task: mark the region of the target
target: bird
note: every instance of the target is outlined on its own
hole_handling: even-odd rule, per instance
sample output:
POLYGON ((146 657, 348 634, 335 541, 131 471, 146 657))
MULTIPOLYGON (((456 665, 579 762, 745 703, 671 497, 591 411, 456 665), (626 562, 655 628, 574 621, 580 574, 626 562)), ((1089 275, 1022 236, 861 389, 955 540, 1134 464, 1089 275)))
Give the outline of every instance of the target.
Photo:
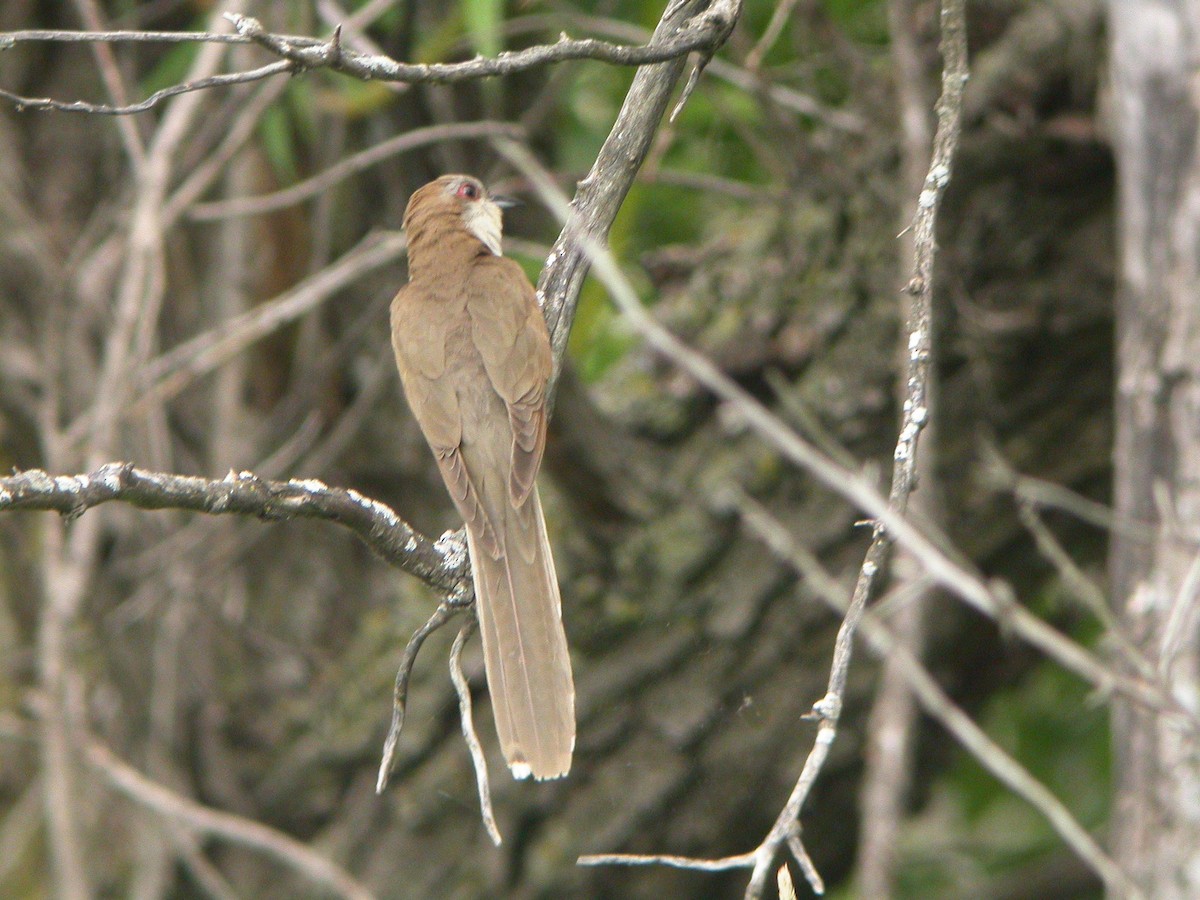
POLYGON ((547 420, 547 385, 553 366, 548 330, 533 287, 519 264, 502 254, 502 211, 516 202, 490 193, 477 177, 450 173, 425 184, 411 195, 403 218, 408 250, 408 281, 394 297, 390 310, 392 343, 407 403, 430 447, 451 498, 465 523, 489 691, 502 752, 514 778, 555 779, 569 773, 575 742, 574 684, 561 610, 561 598, 536 480, 545 447, 547 420))

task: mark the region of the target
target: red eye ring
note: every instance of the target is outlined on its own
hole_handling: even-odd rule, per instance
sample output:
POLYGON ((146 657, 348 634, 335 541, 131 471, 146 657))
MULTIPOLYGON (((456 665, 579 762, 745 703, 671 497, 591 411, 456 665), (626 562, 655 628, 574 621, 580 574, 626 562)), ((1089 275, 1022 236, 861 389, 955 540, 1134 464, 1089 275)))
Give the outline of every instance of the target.
POLYGON ((457 196, 467 199, 472 200, 478 199, 479 195, 479 189, 473 183, 467 182, 460 185, 456 192, 457 196))

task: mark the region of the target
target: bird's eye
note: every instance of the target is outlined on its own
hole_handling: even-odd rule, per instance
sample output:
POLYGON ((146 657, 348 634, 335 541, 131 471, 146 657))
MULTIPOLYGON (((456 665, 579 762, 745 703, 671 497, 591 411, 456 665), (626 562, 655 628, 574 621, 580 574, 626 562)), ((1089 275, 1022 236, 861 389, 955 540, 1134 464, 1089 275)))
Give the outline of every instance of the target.
POLYGON ((476 185, 468 182, 460 185, 456 193, 460 197, 472 200, 478 199, 479 195, 479 190, 476 185))

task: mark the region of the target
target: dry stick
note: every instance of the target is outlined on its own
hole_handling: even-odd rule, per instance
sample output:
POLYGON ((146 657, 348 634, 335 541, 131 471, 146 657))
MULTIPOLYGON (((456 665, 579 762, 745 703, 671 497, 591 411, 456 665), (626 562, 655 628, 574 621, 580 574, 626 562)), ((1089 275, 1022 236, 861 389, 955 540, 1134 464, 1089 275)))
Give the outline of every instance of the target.
POLYGON ((330 889, 340 896, 354 900, 372 900, 372 892, 342 868, 302 843, 277 830, 255 821, 206 807, 149 779, 114 755, 103 745, 92 741, 86 748, 87 759, 115 787, 131 799, 161 815, 171 818, 190 831, 212 836, 265 853, 312 881, 330 889))
MULTIPOLYGON (((129 115, 148 111, 171 97, 228 85, 250 83, 281 74, 295 72, 295 64, 287 61, 277 61, 249 71, 205 77, 175 85, 157 91, 141 102, 122 106, 89 103, 82 101, 61 101, 50 98, 25 97, 0 88, 0 97, 10 101, 18 112, 47 110, 104 115, 129 115)), ((6 38, 12 36, 0 34, 0 47, 2 47, 6 38)))
MULTIPOLYGON (((877 655, 895 661, 899 672, 929 715, 937 720, 992 774, 1041 813, 1064 840, 1104 881, 1115 896, 1134 898, 1142 896, 1121 868, 1100 846, 1057 797, 997 744, 952 701, 925 667, 897 637, 880 616, 877 608, 865 614, 861 623, 863 633, 877 655)), ((739 495, 732 500, 744 523, 778 556, 797 570, 831 608, 840 611, 842 607, 842 592, 812 552, 798 543, 786 527, 759 504, 745 495, 739 495)))
MULTIPOLYGON (((564 227, 553 247, 538 282, 538 294, 550 331, 556 369, 547 392, 551 403, 583 281, 591 265, 591 255, 584 246, 588 242, 603 242, 619 209, 647 155, 684 66, 684 59, 680 56, 662 64, 639 67, 613 126, 588 174, 579 184, 568 213, 563 217, 564 227)), ((648 47, 670 45, 673 34, 687 29, 699 3, 694 0, 671 0, 652 36, 648 47)), ((730 29, 741 11, 737 1, 727 5, 730 29)))
POLYGON ((472 618, 463 625, 455 639, 450 655, 449 664, 452 681, 458 697, 461 725, 465 741, 469 749, 475 771, 483 821, 489 835, 495 846, 500 847, 502 840, 491 803, 489 782, 485 755, 473 725, 472 705, 469 685, 462 669, 461 654, 470 636, 476 628, 477 620, 472 618))
POLYGON ((413 667, 420 650, 427 637, 445 624, 460 608, 443 600, 423 625, 415 631, 404 650, 394 683, 392 717, 381 758, 375 791, 380 794, 387 786, 394 767, 394 757, 405 718, 408 687, 413 667))
MULTIPOLYGON (((737 4, 726 0, 719 0, 684 29, 673 29, 668 40, 653 41, 643 46, 624 46, 591 39, 572 40, 563 36, 557 42, 499 54, 496 58, 479 57, 462 63, 436 64, 412 64, 395 61, 385 56, 361 54, 341 46, 339 28, 328 41, 314 45, 267 32, 256 19, 234 14, 227 17, 241 35, 249 37, 265 49, 306 69, 327 68, 362 79, 415 83, 427 82, 451 83, 512 74, 555 62, 587 59, 638 67, 680 58, 690 52, 714 49, 723 42, 736 16, 730 16, 737 4)), ((672 0, 664 19, 677 7, 693 5, 685 0, 672 0)))

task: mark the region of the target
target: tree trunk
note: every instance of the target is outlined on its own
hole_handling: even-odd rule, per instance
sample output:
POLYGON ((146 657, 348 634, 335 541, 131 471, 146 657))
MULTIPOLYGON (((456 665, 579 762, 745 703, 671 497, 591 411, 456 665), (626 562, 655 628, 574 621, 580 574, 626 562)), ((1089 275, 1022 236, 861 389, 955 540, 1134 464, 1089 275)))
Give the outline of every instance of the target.
MULTIPOLYGON (((1121 246, 1117 320, 1115 499, 1118 521, 1150 524, 1150 536, 1118 529, 1114 534, 1111 560, 1114 600, 1130 633, 1179 701, 1195 709, 1200 681, 1200 646, 1197 635, 1200 516, 1200 310, 1197 294, 1200 259, 1200 169, 1195 64, 1200 55, 1200 1, 1124 0, 1110 4, 1115 122, 1114 140, 1118 165, 1121 246)), ((1200 763, 1192 737, 1168 726, 1159 714, 1121 701, 1114 711, 1116 801, 1111 838, 1115 853, 1145 892, 1160 900, 1200 897, 1200 763)))

